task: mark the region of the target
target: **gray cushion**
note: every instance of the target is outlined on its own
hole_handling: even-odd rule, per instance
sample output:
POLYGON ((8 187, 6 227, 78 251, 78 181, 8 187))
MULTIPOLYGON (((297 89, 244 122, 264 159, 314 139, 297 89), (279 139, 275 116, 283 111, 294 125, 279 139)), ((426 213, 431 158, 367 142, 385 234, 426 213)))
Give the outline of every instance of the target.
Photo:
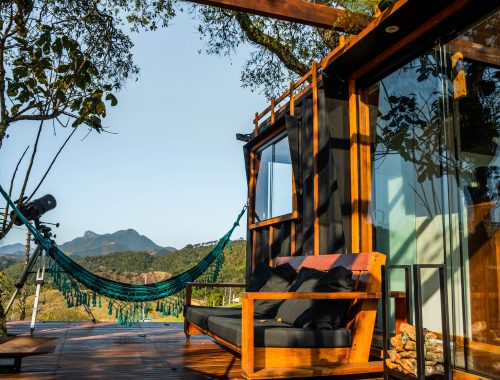
POLYGON ((256 292, 260 290, 266 283, 272 275, 272 268, 266 263, 258 263, 255 268, 249 281, 248 288, 248 292, 256 292))
MULTIPOLYGON (((255 318, 255 346, 258 347, 321 348, 328 347, 350 347, 352 342, 351 339, 351 331, 347 329, 323 330, 300 328, 296 328, 290 325, 278 322, 273 319, 259 319, 255 318)), ((241 348, 241 319, 214 316, 208 317, 208 330, 223 339, 241 348)))
POLYGON ((195 325, 205 330, 209 329, 208 328, 207 321, 209 316, 221 316, 233 318, 241 318, 241 308, 232 308, 212 307, 196 306, 190 305, 185 307, 184 313, 184 317, 190 322, 195 325))
MULTIPOLYGON (((287 292, 297 275, 296 271, 290 264, 286 263, 273 268, 270 276, 266 283, 260 288, 259 292, 287 292)), ((274 317, 279 307, 283 302, 283 300, 255 300, 254 307, 255 313, 272 317, 274 317)))
MULTIPOLYGON (((350 300, 322 300, 300 299, 288 299, 281 304, 276 315, 276 320, 299 327, 326 329, 338 328, 345 327, 345 318, 350 304, 350 300)), ((351 271, 342 266, 338 266, 326 272, 320 271, 310 268, 302 268, 297 277, 290 287, 290 292, 348 292, 353 290, 354 284, 351 271)))

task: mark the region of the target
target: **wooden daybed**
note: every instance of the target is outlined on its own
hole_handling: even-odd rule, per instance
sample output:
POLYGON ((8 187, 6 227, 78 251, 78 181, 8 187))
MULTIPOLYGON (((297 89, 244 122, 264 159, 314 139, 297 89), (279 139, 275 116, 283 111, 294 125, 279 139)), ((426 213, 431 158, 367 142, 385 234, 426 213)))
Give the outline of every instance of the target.
MULTIPOLYGON (((185 336, 206 334, 226 347, 241 355, 242 373, 247 379, 304 377, 380 373, 384 370, 382 360, 369 361, 370 349, 376 318, 378 300, 381 296, 381 267, 387 258, 382 253, 359 254, 277 257, 276 265, 288 263, 298 271, 303 267, 326 271, 338 266, 343 266, 352 271, 355 282, 354 292, 305 293, 293 292, 243 292, 242 309, 204 307, 191 305, 191 296, 192 288, 201 286, 234 287, 244 287, 246 284, 188 284, 187 291, 185 318, 185 336), (254 317, 254 301, 263 299, 297 299, 352 300, 350 314, 352 318, 345 329, 323 331, 284 326, 273 320, 267 320, 254 317)), ((405 309, 405 295, 401 292, 394 292, 389 295, 397 299, 399 310, 405 309)), ((397 325, 404 320, 399 312, 397 325)))

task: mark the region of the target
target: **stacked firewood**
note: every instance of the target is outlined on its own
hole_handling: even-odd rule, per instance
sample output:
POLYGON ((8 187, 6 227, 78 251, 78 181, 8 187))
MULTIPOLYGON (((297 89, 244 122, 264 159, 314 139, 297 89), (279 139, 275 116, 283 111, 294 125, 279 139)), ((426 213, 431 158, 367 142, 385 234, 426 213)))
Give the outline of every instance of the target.
MULTIPOLYGON (((392 369, 396 369, 406 374, 412 374, 416 376, 417 372, 416 334, 416 330, 414 326, 404 323, 400 326, 400 333, 390 339, 393 349, 388 350, 389 357, 386 361, 387 366, 392 369)), ((443 346, 442 341, 438 340, 436 334, 424 328, 424 345, 425 367, 425 376, 444 374, 444 364, 443 346)))

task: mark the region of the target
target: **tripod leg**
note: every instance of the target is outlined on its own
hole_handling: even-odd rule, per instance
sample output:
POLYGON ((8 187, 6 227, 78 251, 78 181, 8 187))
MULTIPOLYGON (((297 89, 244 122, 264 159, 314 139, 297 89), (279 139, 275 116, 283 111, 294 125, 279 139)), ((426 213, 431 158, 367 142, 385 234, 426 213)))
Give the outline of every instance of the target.
MULTIPOLYGON (((91 320, 95 325, 96 321, 96 320, 90 308, 85 304, 83 304, 84 307, 91 320)), ((74 279, 70 278, 70 280, 73 286, 77 288, 78 288, 78 284, 74 279)))
POLYGON ((33 335, 35 327, 38 310, 41 288, 44 282, 45 266, 45 251, 42 252, 41 262, 39 267, 37 271, 36 284, 36 291, 35 296, 32 316, 30 328, 30 334, 33 335))
POLYGON ((20 291, 24 286, 34 266, 37 259, 41 252, 40 246, 37 246, 21 277, 20 281, 16 285, 16 289, 4 311, 5 315, 7 315, 14 303, 20 291))
POLYGON ((96 320, 91 310, 88 305, 83 304, 85 305, 83 305, 87 313, 91 319, 91 320, 95 325, 96 321, 96 320))

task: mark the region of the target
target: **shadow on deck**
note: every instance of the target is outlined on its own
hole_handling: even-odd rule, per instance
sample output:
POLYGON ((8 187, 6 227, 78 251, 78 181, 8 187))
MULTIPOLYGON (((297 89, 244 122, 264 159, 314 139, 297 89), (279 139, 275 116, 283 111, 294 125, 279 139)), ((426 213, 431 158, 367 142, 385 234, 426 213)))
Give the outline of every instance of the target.
MULTIPOLYGON (((159 379, 241 379, 240 360, 220 347, 208 338, 192 337, 189 342, 185 340, 182 323, 171 323, 167 326, 163 323, 141 323, 128 328, 111 323, 53 322, 37 323, 36 336, 45 336, 58 337, 60 340, 55 353, 24 358, 20 374, 0 374, 1 378, 9 379, 159 379)), ((29 330, 29 322, 13 322, 8 324, 9 334, 27 334, 29 330)))

